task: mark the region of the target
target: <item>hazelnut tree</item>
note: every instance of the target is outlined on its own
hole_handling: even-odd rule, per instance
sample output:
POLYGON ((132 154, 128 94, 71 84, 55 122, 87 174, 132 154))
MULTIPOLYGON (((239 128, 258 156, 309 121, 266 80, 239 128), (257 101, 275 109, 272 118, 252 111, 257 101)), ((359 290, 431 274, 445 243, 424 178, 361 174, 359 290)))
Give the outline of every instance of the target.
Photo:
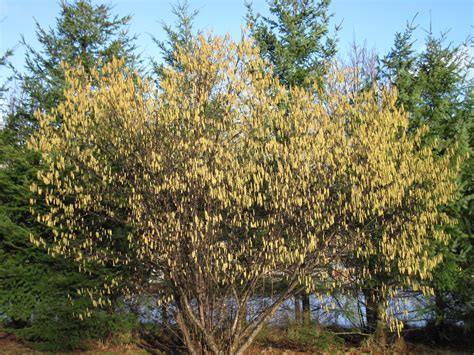
POLYGON ((421 263, 402 247, 407 244, 422 249, 423 237, 410 239, 415 224, 407 223, 421 216, 421 231, 427 230, 436 217, 433 208, 452 188, 442 161, 436 162, 426 150, 412 150, 414 144, 407 135, 400 143, 394 143, 390 134, 406 125, 406 115, 395 108, 395 95, 390 91, 378 98, 368 95, 350 106, 342 93, 320 99, 301 88, 287 88, 272 76, 271 69, 260 56, 257 47, 244 36, 238 44, 228 38, 199 36, 193 46, 193 51, 178 49, 175 55, 181 69, 166 68, 159 88, 136 73, 123 69, 123 63, 115 61, 87 74, 82 67, 66 68, 65 100, 51 114, 38 113, 40 129, 30 142, 30 148, 41 152, 43 165, 32 188, 49 206, 46 212, 38 211, 38 219, 54 229, 54 243, 38 238, 33 241, 50 249, 50 253, 68 256, 80 262, 85 273, 94 264, 116 265, 118 272, 99 288, 80 290, 89 294, 94 308, 107 303, 110 291, 119 289, 129 294, 152 293, 163 302, 174 301, 177 321, 189 353, 242 354, 280 305, 303 285, 311 291, 315 279, 331 288, 344 281, 334 276, 334 271, 348 258, 363 249, 375 250, 368 235, 353 228, 354 221, 363 221, 391 204, 405 204, 403 196, 413 194, 414 201, 423 200, 428 192, 427 213, 394 216, 385 231, 391 231, 384 255, 398 258, 407 274, 428 272, 436 260, 421 263), (128 246, 119 245, 110 226, 118 220, 128 227, 128 246), (265 302, 254 308, 251 301, 262 294, 269 295, 265 302), (120 271, 134 272, 135 278, 121 278, 120 271), (285 283, 286 289, 273 291, 272 285, 285 283), (398 167, 392 159, 400 159, 398 167))

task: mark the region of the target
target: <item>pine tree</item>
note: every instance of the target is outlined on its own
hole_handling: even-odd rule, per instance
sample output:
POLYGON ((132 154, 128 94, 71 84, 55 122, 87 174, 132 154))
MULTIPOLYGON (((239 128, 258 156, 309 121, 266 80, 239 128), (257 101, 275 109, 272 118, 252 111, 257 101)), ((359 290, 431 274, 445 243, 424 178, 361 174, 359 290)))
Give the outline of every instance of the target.
POLYGON ((450 244, 433 244, 432 248, 443 254, 443 263, 439 265, 430 284, 435 293, 435 322, 442 336, 448 323, 453 324, 462 319, 466 326, 472 325, 468 320, 473 311, 474 297, 472 281, 472 266, 473 233, 472 224, 473 168, 473 123, 472 98, 473 82, 468 76, 468 71, 472 66, 472 61, 467 50, 469 42, 458 46, 446 45, 446 34, 436 37, 430 30, 425 42, 425 49, 419 54, 415 53, 411 39, 414 27, 408 27, 404 34, 396 34, 394 47, 382 62, 382 77, 388 80, 389 84, 397 87, 399 94, 398 104, 410 113, 410 129, 414 130, 425 124, 430 128, 425 143, 438 142, 435 154, 442 156, 450 149, 455 149, 457 159, 464 159, 459 177, 461 189, 457 198, 443 208, 458 222, 456 226, 447 229, 451 236, 450 244))
POLYGON ((19 148, 14 134, 7 127, 0 131, 0 288, 0 308, 8 329, 21 339, 37 343, 37 348, 48 351, 69 350, 84 347, 87 339, 93 337, 106 337, 109 333, 109 326, 125 319, 120 315, 109 315, 103 311, 95 311, 94 316, 86 322, 80 322, 74 314, 80 313, 91 303, 87 297, 75 297, 74 304, 69 301, 68 294, 74 294, 76 289, 83 287, 92 287, 107 278, 106 269, 98 270, 93 275, 86 275, 78 271, 78 265, 64 258, 49 256, 47 251, 30 244, 30 234, 47 236, 51 232, 36 221, 30 212, 29 201, 32 196, 30 185, 36 176, 39 159, 38 155, 19 148))
POLYGON ((34 110, 39 109, 44 112, 48 112, 63 100, 64 78, 61 61, 72 65, 80 63, 89 71, 111 61, 114 56, 123 57, 130 66, 137 65, 138 59, 133 53, 133 38, 126 35, 126 26, 130 18, 113 16, 110 7, 103 5, 94 5, 88 0, 79 0, 72 3, 61 1, 61 12, 57 20, 56 28, 45 30, 37 23, 37 34, 42 50, 37 50, 27 44, 26 73, 19 75, 23 97, 19 105, 8 115, 5 127, 0 133, 0 213, 2 217, 0 225, 0 308, 6 317, 8 325, 19 329, 14 332, 24 339, 45 342, 44 346, 51 350, 68 349, 80 346, 88 336, 106 335, 106 324, 117 321, 121 316, 108 315, 102 311, 97 312, 85 323, 78 320, 77 315, 92 302, 86 297, 77 296, 72 304, 67 297, 82 287, 93 287, 110 277, 111 269, 97 268, 89 276, 79 272, 78 264, 65 259, 49 255, 46 250, 33 246, 30 242, 30 235, 51 238, 51 231, 38 223, 30 213, 30 186, 41 163, 39 156, 26 149, 25 143, 31 133, 37 129, 37 123, 33 115, 34 110))
POLYGON ((81 63, 89 73, 93 68, 99 68, 106 63, 111 61, 113 57, 124 58, 129 66, 138 65, 138 58, 135 54, 134 37, 128 36, 127 29, 131 16, 120 17, 111 13, 111 7, 107 5, 93 5, 91 0, 78 0, 71 3, 61 0, 61 10, 54 29, 44 29, 40 24, 36 22, 36 35, 42 50, 37 50, 23 39, 23 43, 27 49, 26 56, 26 74, 21 76, 23 90, 28 93, 30 104, 33 108, 40 107, 44 110, 56 106, 63 99, 64 81, 64 76, 61 62, 70 63, 81 63))
POLYGON ((398 94, 397 103, 410 113, 412 117, 411 122, 413 122, 413 116, 417 114, 417 106, 420 101, 420 97, 419 86, 417 82, 417 56, 414 47, 414 43, 413 34, 417 27, 412 22, 407 24, 404 31, 396 33, 393 47, 390 51, 381 61, 380 73, 381 79, 389 85, 397 88, 398 94))
MULTIPOLYGON (((0 56, 0 67, 5 67, 9 66, 8 59, 13 53, 13 51, 11 50, 7 50, 4 54, 0 56)), ((4 82, 2 82, 0 84, 0 99, 3 99, 4 95, 7 90, 6 85, 4 82)), ((2 80, 3 81, 4 78, 1 78, 2 80)))
MULTIPOLYGON (((380 345, 384 345, 386 341, 386 321, 384 317, 389 297, 386 286, 391 284, 406 288, 407 280, 399 269, 391 265, 392 263, 379 253, 375 253, 361 256, 357 255, 349 262, 349 267, 354 267, 356 280, 354 293, 357 300, 361 293, 364 297, 363 304, 365 311, 364 327, 366 332, 373 335, 373 339, 380 345), (366 268, 372 270, 381 270, 369 279, 363 273, 366 268)), ((381 60, 377 75, 381 83, 397 89, 397 106, 404 109, 410 115, 410 123, 409 130, 415 133, 419 126, 412 125, 420 100, 420 93, 416 75, 417 69, 416 53, 413 47, 414 43, 413 34, 416 27, 413 23, 408 23, 404 31, 396 33, 393 47, 389 53, 381 60)), ((379 248, 383 247, 382 237, 378 231, 380 227, 371 221, 371 225, 363 226, 371 231, 371 238, 379 248)))
POLYGON ((61 63, 80 63, 86 67, 88 73, 93 68, 99 68, 106 63, 111 61, 113 57, 124 58, 129 66, 140 66, 139 58, 134 52, 136 48, 134 43, 135 37, 128 34, 128 26, 131 16, 122 17, 112 14, 110 5, 94 5, 91 0, 77 0, 71 3, 62 0, 60 13, 56 20, 55 28, 46 29, 36 22, 36 36, 41 49, 36 49, 23 38, 22 42, 26 49, 25 68, 26 72, 17 76, 22 90, 27 96, 17 108, 16 116, 10 118, 10 123, 18 132, 20 140, 25 141, 31 132, 37 128, 33 113, 36 109, 49 110, 63 100, 64 78, 61 63))
POLYGON ((465 160, 459 177, 461 188, 458 198, 446 207, 448 213, 458 221, 457 227, 448 229, 452 237, 450 244, 434 246, 443 251, 444 261, 437 269, 432 283, 435 293, 435 323, 441 337, 445 337, 447 327, 463 319, 463 314, 473 314, 474 286, 472 275, 472 249, 474 245, 474 232, 471 224, 473 191, 473 156, 474 151, 472 126, 473 122, 472 100, 473 80, 468 77, 468 69, 473 65, 467 49, 469 43, 456 46, 445 44, 447 38, 443 34, 437 38, 430 32, 425 42, 426 48, 421 55, 418 62, 419 71, 418 76, 421 95, 418 113, 413 124, 426 123, 430 128, 429 140, 436 140, 440 143, 436 153, 442 156, 449 148, 455 148, 458 157, 465 160), (465 302, 464 307, 458 307, 461 299, 465 302))
MULTIPOLYGON (((4 127, 5 121, 4 123, 6 117, 8 113, 8 109, 7 94, 10 89, 7 84, 11 77, 0 77, 0 129, 4 127)), ((0 57, 0 68, 4 69, 4 70, 8 69, 14 71, 13 67, 9 60, 9 59, 13 54, 13 50, 8 48, 0 57)))
POLYGON ((268 17, 253 13, 251 2, 247 4, 248 11, 246 18, 247 24, 261 51, 261 55, 274 66, 274 73, 285 86, 306 86, 316 81, 321 82, 322 77, 326 71, 328 65, 336 54, 336 46, 337 40, 335 36, 331 36, 329 26, 332 15, 328 13, 331 0, 268 0, 269 10, 272 16, 268 17))
POLYGON ((178 69, 180 64, 176 57, 176 52, 178 48, 185 48, 188 50, 193 50, 193 42, 200 33, 200 31, 194 31, 194 21, 199 12, 199 11, 195 9, 191 10, 188 2, 186 1, 178 2, 173 6, 172 11, 176 18, 174 25, 166 24, 162 25, 167 38, 164 42, 153 36, 153 41, 161 51, 162 55, 163 63, 158 63, 156 60, 152 59, 152 65, 154 74, 159 78, 163 78, 166 65, 178 69))

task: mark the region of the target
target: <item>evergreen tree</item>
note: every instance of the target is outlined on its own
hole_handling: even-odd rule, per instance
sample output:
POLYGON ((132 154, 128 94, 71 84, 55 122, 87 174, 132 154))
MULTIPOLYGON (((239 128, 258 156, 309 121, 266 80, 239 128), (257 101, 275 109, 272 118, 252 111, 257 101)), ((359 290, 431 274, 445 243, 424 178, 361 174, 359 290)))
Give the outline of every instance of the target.
POLYGON ((4 319, 10 327, 19 328, 15 333, 27 340, 45 342, 45 347, 54 350, 78 347, 90 336, 106 335, 109 327, 123 316, 110 315, 102 311, 94 311, 85 323, 76 318, 91 302, 88 297, 78 296, 73 303, 67 298, 81 288, 98 286, 114 272, 111 268, 95 269, 88 275, 79 272, 77 264, 63 258, 53 257, 44 249, 35 247, 30 243, 30 235, 51 238, 51 231, 38 223, 30 213, 30 186, 41 163, 39 156, 29 151, 24 144, 37 126, 33 113, 37 109, 47 113, 63 99, 64 79, 61 61, 73 65, 81 62, 89 73, 95 67, 100 67, 115 57, 125 58, 126 65, 135 66, 139 60, 133 53, 133 38, 127 35, 126 26, 131 17, 119 17, 112 15, 110 7, 103 5, 93 5, 90 0, 78 0, 72 3, 61 1, 61 12, 57 20, 56 28, 45 30, 37 23, 37 36, 41 45, 41 50, 37 50, 27 44, 26 73, 18 76, 25 99, 8 115, 5 127, 0 133, 0 216, 0 307, 4 319))
POLYGON ((94 337, 107 337, 111 326, 116 326, 125 319, 122 315, 110 315, 103 311, 94 311, 93 317, 82 323, 76 315, 90 305, 90 300, 86 297, 74 297, 74 303, 69 302, 68 295, 73 294, 80 288, 95 286, 107 278, 106 269, 98 270, 91 275, 80 273, 77 264, 63 258, 49 256, 47 251, 30 244, 30 234, 48 236, 50 231, 38 223, 30 213, 29 201, 32 196, 30 185, 35 178, 39 161, 38 155, 23 149, 17 145, 15 134, 7 127, 0 131, 0 302, 1 317, 8 329, 24 340, 34 342, 39 349, 51 351, 84 348, 86 339, 94 337))
POLYGON ((23 90, 29 94, 31 108, 39 107, 43 110, 55 107, 63 99, 64 81, 64 76, 61 62, 72 64, 80 62, 85 68, 87 73, 94 68, 99 68, 104 64, 110 62, 113 57, 124 58, 128 66, 138 65, 138 58, 135 54, 134 37, 128 36, 127 29, 131 16, 120 17, 111 13, 111 7, 107 5, 93 5, 91 0, 78 0, 71 3, 62 0, 60 13, 54 29, 46 29, 36 22, 36 35, 42 50, 37 50, 23 39, 23 44, 27 47, 26 58, 26 74, 21 76, 23 90))
POLYGON ((18 132, 20 140, 24 141, 36 127, 33 113, 36 109, 49 110, 63 100, 64 80, 63 70, 61 63, 75 64, 80 63, 86 67, 88 72, 93 68, 99 68, 106 63, 111 61, 113 57, 124 58, 126 63, 131 67, 139 65, 139 58, 134 52, 136 48, 134 43, 135 37, 128 34, 128 26, 131 16, 120 17, 113 14, 110 5, 94 5, 91 0, 77 0, 71 3, 62 0, 60 4, 61 9, 54 28, 46 29, 36 22, 36 36, 40 46, 40 50, 35 48, 22 39, 23 44, 26 48, 25 65, 26 73, 17 75, 23 91, 27 97, 17 109, 16 115, 10 119, 12 125, 18 132))
MULTIPOLYGON (((8 112, 8 104, 6 95, 10 88, 8 87, 7 83, 12 77, 0 77, 0 129, 4 127, 5 122, 4 122, 8 112)), ((0 57, 0 69, 15 71, 12 65, 9 61, 9 57, 13 56, 13 49, 8 49, 0 57)))
MULTIPOLYGON (((13 53, 13 51, 12 50, 8 50, 1 56, 0 57, 0 68, 9 66, 8 59, 13 53)), ((0 99, 2 99, 4 98, 4 94, 7 90, 5 83, 1 81, 0 86, 0 99)), ((3 77, 2 80, 3 81, 3 77)))
POLYGON ((156 60, 152 59, 153 72, 158 78, 163 77, 165 66, 170 66, 177 69, 181 69, 179 61, 176 59, 175 55, 178 47, 185 48, 188 50, 192 50, 193 46, 193 42, 200 33, 200 31, 194 32, 194 20, 200 11, 195 9, 191 10, 188 2, 186 0, 181 2, 179 1, 173 6, 172 11, 173 14, 176 18, 174 25, 166 24, 162 25, 167 38, 164 42, 153 36, 153 41, 161 51, 162 55, 163 63, 158 63, 156 60))
POLYGON ((416 55, 411 38, 414 28, 409 26, 403 35, 397 33, 393 48, 383 61, 382 77, 388 80, 389 84, 397 87, 399 94, 398 104, 410 113, 410 126, 412 131, 424 124, 430 128, 425 142, 438 141, 436 154, 442 156, 450 149, 455 149, 457 158, 464 159, 459 177, 461 189, 458 197, 448 206, 442 207, 457 221, 457 225, 448 229, 452 239, 448 245, 434 243, 432 247, 443 254, 443 263, 439 265, 430 284, 435 293, 434 309, 436 317, 435 322, 442 336, 448 323, 454 324, 462 319, 466 327, 473 326, 468 320, 473 313, 474 298, 472 273, 473 267, 472 260, 473 238, 472 220, 473 214, 473 141, 472 80, 468 76, 469 68, 472 68, 472 61, 467 50, 469 42, 458 46, 446 45, 446 36, 435 37, 430 30, 425 42, 425 48, 422 53, 416 55))
POLYGON ((253 13, 251 2, 246 4, 248 9, 246 20, 252 34, 260 48, 262 56, 274 66, 274 73, 285 86, 305 86, 315 81, 320 81, 326 70, 327 66, 336 54, 336 37, 331 35, 329 26, 332 15, 328 13, 331 0, 268 0, 269 9, 272 16, 268 17, 253 13))
POLYGON ((414 125, 426 123, 430 128, 429 140, 438 140, 439 146, 436 153, 441 156, 449 149, 455 149, 458 157, 465 159, 459 177, 461 188, 458 198, 446 207, 448 213, 458 221, 457 227, 449 229, 452 241, 447 245, 435 245, 443 251, 444 261, 437 269, 432 283, 435 293, 435 323, 441 337, 445 337, 448 325, 456 323, 460 320, 467 321, 464 317, 468 314, 473 314, 474 294, 472 251, 474 240, 472 224, 473 177, 473 121, 472 100, 473 80, 468 78, 468 72, 471 62, 466 45, 454 46, 445 44, 446 38, 443 34, 439 39, 430 32, 425 43, 426 47, 418 62, 419 70, 418 75, 421 97, 418 114, 414 116, 414 125), (463 303, 464 307, 458 307, 463 303))
MULTIPOLYGON (((373 340, 380 345, 384 345, 387 339, 385 313, 389 298, 386 285, 396 285, 406 288, 408 280, 398 268, 393 266, 391 262, 378 253, 364 255, 354 255, 348 266, 354 268, 356 280, 354 294, 355 298, 359 300, 359 294, 363 295, 363 304, 365 311, 364 327, 366 332, 373 335, 373 340), (371 270, 380 270, 369 279, 364 274, 365 267, 371 270)), ((397 105, 409 113, 410 119, 409 130, 415 134, 418 127, 413 125, 413 117, 418 110, 420 95, 417 77, 417 58, 414 48, 413 34, 416 27, 413 23, 408 23, 404 31, 396 33, 394 44, 390 52, 380 62, 379 72, 377 75, 383 84, 397 88, 397 105)), ((382 236, 376 223, 371 223, 363 228, 370 230, 372 241, 383 249, 382 236)))
POLYGON ((408 24, 403 32, 397 32, 395 35, 394 45, 390 51, 381 61, 380 73, 381 79, 389 85, 397 88, 398 94, 397 103, 413 116, 417 113, 417 105, 420 100, 419 86, 417 84, 417 55, 413 46, 415 42, 413 39, 413 34, 416 28, 412 22, 408 24))
MULTIPOLYGON (((467 91, 472 84, 467 79, 468 54, 463 45, 455 47, 445 44, 446 39, 445 34, 438 38, 430 33, 425 42, 425 49, 419 57, 417 78, 420 95, 419 109, 413 119, 412 125, 427 124, 430 128, 430 135, 441 140, 445 148, 453 145, 466 125, 465 118, 459 112, 467 95, 467 91)), ((466 141, 458 143, 466 145, 466 141)))

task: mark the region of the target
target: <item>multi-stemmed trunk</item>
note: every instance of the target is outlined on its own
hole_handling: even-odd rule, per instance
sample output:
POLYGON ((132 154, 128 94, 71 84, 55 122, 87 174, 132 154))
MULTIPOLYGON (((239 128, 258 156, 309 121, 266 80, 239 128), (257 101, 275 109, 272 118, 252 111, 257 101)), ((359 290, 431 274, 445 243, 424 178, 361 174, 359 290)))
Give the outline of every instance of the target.
POLYGON ((295 295, 294 298, 295 310, 294 308, 295 314, 295 324, 302 325, 306 326, 311 324, 311 318, 310 299, 310 295, 303 290, 302 292, 295 295))
POLYGON ((247 314, 247 304, 250 299, 251 293, 239 299, 235 300, 235 311, 232 317, 217 325, 215 324, 223 320, 213 319, 212 312, 208 311, 213 307, 195 300, 192 301, 181 293, 177 293, 174 295, 176 307, 176 320, 178 325, 181 330, 184 342, 189 353, 195 355, 203 355, 207 354, 220 355, 240 355, 249 347, 257 335, 266 323, 275 313, 282 303, 290 297, 296 285, 295 279, 288 289, 282 294, 278 295, 276 299, 260 314, 254 318, 248 319, 247 314))

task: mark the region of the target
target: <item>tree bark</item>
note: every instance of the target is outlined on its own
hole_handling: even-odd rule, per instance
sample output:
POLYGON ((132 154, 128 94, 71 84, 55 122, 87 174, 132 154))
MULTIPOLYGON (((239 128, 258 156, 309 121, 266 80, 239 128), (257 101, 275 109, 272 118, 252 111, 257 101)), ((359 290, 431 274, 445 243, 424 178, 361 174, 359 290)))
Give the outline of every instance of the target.
POLYGON ((301 295, 302 305, 302 324, 306 326, 311 324, 311 318, 310 299, 310 295, 305 291, 303 291, 301 295))
POLYGON ((366 331, 371 334, 376 343, 381 346, 385 346, 387 342, 387 327, 386 322, 384 317, 384 313, 386 312, 384 299, 381 297, 379 292, 370 289, 366 289, 362 292, 364 293, 366 309, 366 331))
POLYGON ((295 319, 295 323, 297 324, 301 324, 301 310, 300 299, 300 295, 298 294, 297 293, 294 297, 294 301, 295 319))
POLYGON ((441 341, 446 338, 445 330, 446 328, 446 303, 442 293, 439 291, 435 290, 435 325, 438 337, 441 341))
POLYGON ((162 304, 161 307, 161 320, 163 325, 167 325, 169 321, 168 318, 167 306, 164 304, 162 304))
POLYGON ((180 310, 177 310, 176 317, 176 321, 182 332, 184 337, 184 342, 186 346, 187 349, 191 355, 199 355, 197 348, 195 344, 192 339, 190 332, 183 318, 180 310))

